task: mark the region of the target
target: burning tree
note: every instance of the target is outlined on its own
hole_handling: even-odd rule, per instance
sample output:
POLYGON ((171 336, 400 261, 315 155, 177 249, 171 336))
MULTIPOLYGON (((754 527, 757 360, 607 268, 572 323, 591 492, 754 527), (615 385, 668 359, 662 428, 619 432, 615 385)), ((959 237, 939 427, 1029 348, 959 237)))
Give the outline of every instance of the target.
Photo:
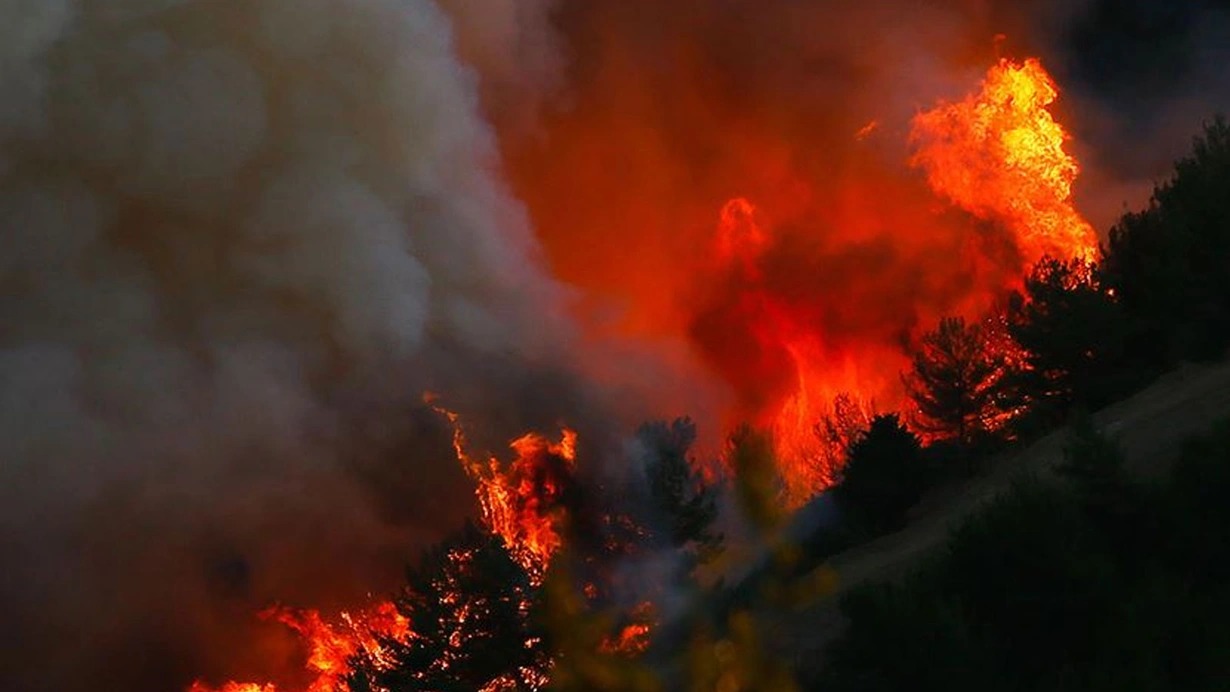
MULTIPOLYGON (((394 603, 385 601, 358 613, 342 613, 338 621, 328 621, 316 610, 275 606, 260 612, 260 619, 280 623, 295 632, 303 641, 306 651, 305 669, 313 678, 303 689, 307 692, 337 692, 346 688, 346 681, 365 665, 370 671, 390 665, 389 648, 409 639, 412 635, 409 619, 399 612, 394 603)), ((196 680, 186 692, 279 692, 279 687, 272 683, 240 682, 232 681, 215 688, 202 680, 196 680)))
POLYGON ((517 456, 507 465, 493 458, 479 464, 467 453, 458 415, 439 409, 452 422, 458 459, 475 474, 484 525, 469 525, 460 535, 425 555, 418 568, 408 573, 408 586, 397 602, 398 610, 415 624, 411 638, 386 644, 384 659, 360 661, 350 683, 351 691, 540 689, 545 686, 561 650, 576 658, 579 646, 596 656, 626 659, 646 650, 655 622, 653 600, 720 547, 721 537, 711 531, 716 512, 714 489, 701 478, 688 454, 697 434, 689 419, 644 425, 636 436, 645 473, 640 486, 617 493, 576 472, 576 433, 566 432, 559 444, 528 434, 511 443, 517 456), (621 582, 620 564, 638 565, 641 558, 661 564, 660 556, 672 554, 677 569, 664 580, 646 580, 631 587, 621 582), (551 630, 584 621, 587 637, 551 630), (560 620, 561 609, 571 614, 560 620))
POLYGON ((1128 324, 1122 308, 1099 284, 1096 266, 1079 260, 1065 262, 1051 258, 1045 258, 1035 266, 1025 283, 1023 292, 1011 295, 1008 313, 1008 331, 1023 351, 1024 366, 1018 376, 1023 402, 1029 409, 1031 416, 1043 422, 1055 423, 1073 406, 1098 407, 1126 391, 1128 380, 1135 380, 1135 373, 1122 367, 1125 345, 1128 340, 1128 324))
POLYGON ((540 594, 530 575, 511 556, 501 538, 469 524, 456 536, 425 554, 417 568, 408 572, 408 586, 396 602, 398 611, 414 623, 413 633, 407 640, 387 642, 383 661, 361 660, 349 682, 350 692, 418 690, 463 691, 486 689, 536 689, 544 686, 550 662, 545 632, 539 629, 535 615, 540 594))
POLYGON ((874 405, 862 402, 850 393, 843 393, 836 396, 833 401, 831 412, 815 425, 814 433, 821 441, 822 457, 818 460, 827 475, 837 477, 846 464, 851 447, 868 431, 875 416, 874 405))
POLYGON ((932 440, 952 441, 968 447, 991 439, 1016 412, 1010 393, 1011 382, 1009 349, 992 322, 970 323, 959 317, 949 317, 941 320, 937 329, 923 335, 919 348, 913 358, 912 369, 903 379, 916 408, 912 423, 932 440))
POLYGON ((990 69, 979 92, 959 102, 945 104, 916 116, 912 134, 919 147, 913 162, 925 170, 932 188, 978 217, 1003 223, 1009 227, 1026 262, 1047 255, 1091 259, 1097 250, 1097 234, 1072 205, 1072 186, 1080 170, 1075 158, 1064 149, 1069 135, 1047 109, 1059 97, 1056 84, 1037 59, 1021 61, 1002 60, 990 69))

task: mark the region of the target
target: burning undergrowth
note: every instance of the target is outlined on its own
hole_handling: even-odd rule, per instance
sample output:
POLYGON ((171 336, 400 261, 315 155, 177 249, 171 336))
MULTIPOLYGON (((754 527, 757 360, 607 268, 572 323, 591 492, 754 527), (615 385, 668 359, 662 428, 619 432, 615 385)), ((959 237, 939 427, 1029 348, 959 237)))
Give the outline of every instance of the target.
POLYGON ((341 609, 396 586, 405 556, 440 539, 474 508, 472 486, 448 450, 449 427, 419 401, 424 389, 447 391, 457 409, 482 417, 482 435, 503 441, 568 414, 580 429, 600 430, 601 409, 572 368, 565 291, 544 270, 524 211, 500 180, 495 136, 478 114, 476 79, 456 60, 446 16, 431 2, 62 1, 8 3, 0 11, 0 221, 9 248, 0 267, 4 326, 0 333, 0 541, 5 548, 0 604, 9 621, 0 643, 5 690, 168 689, 200 672, 280 669, 294 647, 247 622, 272 601, 341 609))
MULTIPOLYGON (((196 677, 278 680, 284 689, 331 689, 391 656, 424 656, 420 640, 433 627, 448 645, 420 668, 439 673, 465 642, 447 634, 472 612, 519 621, 561 557, 587 608, 619 612, 587 647, 616 654, 643 649, 655 623, 676 610, 674 582, 718 542, 698 529, 716 514, 706 483, 732 471, 717 463, 722 441, 742 422, 771 432, 786 503, 795 506, 835 482, 845 446, 877 410, 901 408, 908 353, 941 315, 983 315, 1042 253, 1088 258, 1096 240, 1070 202, 1078 168, 1053 108, 1058 89, 1039 60, 1000 60, 987 37, 1015 19, 983 2, 934 4, 562 1, 472 3, 422 0, 259 0, 240 4, 184 0, 20 0, 0 9, 0 220, 11 250, 0 264, 0 459, 0 539, 11 567, 0 576, 0 604, 13 620, 0 639, 6 689, 167 689, 196 677), (437 556, 445 568, 402 599, 364 609, 368 594, 395 594, 405 560, 470 517, 480 524, 437 556), (477 564, 507 582, 500 609, 458 601, 477 564), (632 422, 691 413, 701 422, 648 427, 630 436, 632 422), (311 642, 302 672, 303 648, 270 618, 311 642)), ((535 634, 521 683, 539 686, 551 664, 535 634)), ((265 682, 222 686, 226 692, 272 691, 265 682)))

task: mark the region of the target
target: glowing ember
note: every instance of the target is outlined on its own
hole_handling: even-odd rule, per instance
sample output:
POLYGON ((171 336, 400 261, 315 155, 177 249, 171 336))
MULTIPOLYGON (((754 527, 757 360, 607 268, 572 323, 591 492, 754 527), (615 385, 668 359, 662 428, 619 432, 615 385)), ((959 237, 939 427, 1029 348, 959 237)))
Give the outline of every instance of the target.
POLYGON ((1096 233, 1072 206, 1071 187, 1080 170, 1076 161, 1064 148, 1068 135, 1047 108, 1058 98, 1056 85, 1037 59, 1026 59, 1022 64, 1003 59, 988 72, 980 92, 956 103, 942 104, 933 110, 919 114, 913 122, 913 137, 919 147, 913 162, 926 171, 931 187, 974 215, 1007 224, 1015 234, 1024 260, 1030 264, 1048 254, 1054 257, 1092 259, 1097 248, 1096 233))
POLYGON ((229 682, 224 684, 220 687, 210 687, 199 681, 188 688, 188 692, 277 692, 276 688, 273 684, 261 685, 254 683, 239 683, 229 682))
MULTIPOLYGON (((335 692, 346 689, 345 680, 352 672, 351 662, 361 653, 378 665, 386 662, 387 655, 381 639, 407 641, 412 635, 410 621, 390 602, 383 602, 357 615, 343 613, 339 624, 327 623, 318 611, 293 609, 279 606, 260 612, 260 618, 278 622, 290 628, 300 636, 308 651, 306 669, 316 677, 302 692, 335 692)), ((219 687, 211 687, 200 680, 188 688, 188 692, 280 692, 274 684, 228 682, 219 687)))
POLYGON ((607 653, 617 653, 627 655, 636 655, 644 652, 649 647, 649 636, 651 632, 651 626, 646 624, 631 624, 624 627, 616 637, 603 642, 602 650, 607 653))
POLYGON ((601 651, 608 654, 617 654, 627 656, 635 656, 645 652, 650 645, 655 611, 652 602, 643 602, 634 608, 630 614, 633 621, 626 625, 615 635, 604 640, 600 647, 601 651))
POLYGON ((536 579, 545 571, 551 557, 562 544, 560 526, 565 514, 562 498, 567 481, 575 464, 577 432, 564 428, 557 443, 535 433, 529 433, 509 443, 516 456, 506 465, 493 455, 484 461, 471 456, 466 447, 466 439, 458 414, 433 404, 434 396, 425 395, 425 401, 446 417, 453 427, 453 445, 459 461, 477 485, 476 491, 484 523, 491 532, 502 537, 511 555, 536 579))

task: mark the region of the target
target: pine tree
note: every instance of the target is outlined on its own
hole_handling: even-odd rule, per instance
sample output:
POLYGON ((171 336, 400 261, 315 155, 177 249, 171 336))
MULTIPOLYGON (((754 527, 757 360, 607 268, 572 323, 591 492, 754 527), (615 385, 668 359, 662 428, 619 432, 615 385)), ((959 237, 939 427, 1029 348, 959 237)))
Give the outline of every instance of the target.
POLYGON ((716 489, 704 481, 687 455, 696 438, 696 426, 690 419, 682 418, 669 423, 659 422, 646 424, 638 430, 637 439, 645 456, 645 469, 650 497, 658 516, 658 523, 665 524, 665 529, 662 533, 663 542, 676 549, 690 549, 698 560, 706 560, 720 549, 722 536, 713 532, 712 525, 717 516, 716 489))
POLYGON ((1133 375, 1134 370, 1124 366, 1124 349, 1128 339, 1128 323, 1120 305, 1099 286, 1096 267, 1077 260, 1068 263, 1045 257, 1033 269, 1025 284, 1023 293, 1014 293, 1008 303, 1008 332, 1024 352, 1024 368, 1019 381, 1021 392, 1031 410, 1051 424, 1059 422, 1074 405, 1090 409, 1103 406, 1140 383, 1133 375))
POLYGON ((441 692, 478 690, 499 679, 526 687, 543 676, 549 663, 544 634, 535 623, 539 589, 532 585, 528 574, 510 557, 501 540, 469 523, 458 535, 425 553, 417 567, 408 571, 408 585, 396 605, 409 620, 414 634, 407 642, 387 642, 390 662, 378 665, 371 661, 360 664, 351 689, 375 689, 392 691, 429 690, 441 692))
POLYGON ((836 487, 836 495, 845 510, 865 522, 874 530, 885 530, 894 528, 901 523, 907 510, 918 501, 925 483, 925 477, 920 440, 902 424, 896 414, 875 416, 867 432, 857 439, 850 448, 848 462, 843 471, 841 483, 836 487))
POLYGON ((1195 140, 1191 154, 1176 163, 1174 177, 1155 188, 1149 207, 1140 213, 1126 214, 1111 231, 1104 263, 1107 285, 1135 320, 1136 330, 1130 342, 1141 365, 1159 368, 1170 367, 1180 360, 1220 357, 1230 343, 1230 193, 1230 123, 1219 117, 1195 140))
POLYGON ((846 464, 850 449, 868 430, 875 415, 874 404, 861 401, 851 394, 843 392, 834 397, 830 412, 821 419, 814 427, 814 432, 821 443, 821 457, 817 461, 820 472, 828 477, 835 477, 846 464))
POLYGON ((992 439, 1012 415, 1014 407, 1010 394, 1009 362, 1006 353, 987 324, 968 324, 958 316, 941 319, 938 329, 925 334, 913 359, 912 370, 904 378, 907 389, 917 408, 914 423, 917 428, 939 440, 948 440, 971 446, 992 439))

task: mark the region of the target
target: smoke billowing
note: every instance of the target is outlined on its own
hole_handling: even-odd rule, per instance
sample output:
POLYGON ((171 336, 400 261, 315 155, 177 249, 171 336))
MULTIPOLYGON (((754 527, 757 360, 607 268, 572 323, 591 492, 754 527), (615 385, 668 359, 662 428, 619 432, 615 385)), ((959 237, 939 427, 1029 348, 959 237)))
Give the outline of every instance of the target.
MULTIPOLYGON (((1087 138, 1070 143, 1085 166, 1076 191, 1102 234, 1125 203, 1142 203, 1149 175, 1103 151, 1138 148, 1120 138, 1137 114, 1120 108, 1081 80, 1064 83, 1085 48, 1077 28, 1083 23, 1106 32, 1108 19, 1088 19, 1095 3, 879 2, 598 1, 562 3, 555 14, 556 40, 568 56, 564 81, 537 137, 502 137, 515 188, 526 201, 558 276, 585 289, 589 320, 614 332, 665 344, 677 361, 701 368, 700 383, 720 382, 727 391, 724 425, 750 419, 760 423, 804 378, 825 379, 804 410, 817 411, 837 392, 852 391, 891 409, 900 405, 899 373, 908 343, 943 314, 978 315, 1020 277, 1029 262, 1003 225, 972 218, 943 201, 909 165, 911 119, 920 111, 969 94, 997 58, 1038 56, 1061 77, 1058 119, 1080 136, 1104 125, 1120 139, 1087 138), (742 265, 714 268, 720 209, 732 197, 750 200, 769 241, 750 258, 759 279, 749 282, 742 265), (772 319, 757 293, 789 315, 779 331, 804 336, 794 354, 777 335, 767 341, 756 331, 772 319), (814 374, 795 367, 801 350, 814 374)), ((1200 124, 1193 115, 1164 128, 1185 133, 1144 138, 1153 157, 1169 164, 1200 124)), ((662 387, 654 402, 671 413, 693 408, 679 387, 662 387)), ((1191 63, 1198 66, 1215 41, 1192 38, 1191 63)), ((1166 97, 1171 103, 1193 96, 1195 89, 1166 97)), ((1193 99, 1212 112, 1209 99, 1193 99)))
MULTIPOLYGON (((615 332, 666 344, 678 360, 702 372, 694 381, 724 387, 727 405, 706 428, 710 441, 741 420, 768 425, 803 377, 823 376, 802 414, 818 414, 833 396, 846 390, 896 407, 903 350, 915 334, 943 314, 978 312, 1022 272, 1023 260, 1002 228, 984 224, 943 204, 908 163, 910 120, 919 110, 971 91, 1003 46, 993 38, 1021 21, 1018 12, 1001 11, 985 3, 714 2, 565 2, 555 15, 558 39, 569 58, 564 85, 537 138, 503 138, 514 186, 527 202, 553 266, 561 278, 585 288, 589 320, 615 332), (719 212, 732 197, 751 201, 767 244, 730 267, 716 260, 719 212), (795 365, 802 358, 812 364, 806 376, 795 365)), ((686 387, 661 388, 654 401, 664 413, 688 412, 712 394, 690 397, 686 387)))
POLYGON ((412 549, 456 526, 473 498, 437 417, 419 404, 426 389, 479 425, 466 432, 485 449, 530 428, 579 427, 601 418, 589 381, 625 416, 695 415, 710 441, 791 387, 790 353, 764 349, 742 326, 757 314, 741 297, 758 291, 789 307, 791 327, 823 335, 807 352, 833 387, 892 391, 903 345, 939 314, 976 311, 1023 267, 1004 231, 947 207, 907 165, 909 120, 918 110, 969 91, 998 54, 1038 54, 1056 72, 1090 185, 1082 191, 1105 211, 1162 170, 1224 93, 1225 16, 1210 0, 1178 21, 1184 79, 1148 82, 1153 107, 1139 106, 1133 71, 1097 72, 1136 34, 1107 30, 1106 3, 866 2, 587 0, 0 0, 0 399, 0 613, 0 687, 17 690, 165 689, 196 674, 259 673, 289 655, 289 644, 239 629, 255 608, 277 599, 328 608, 395 584, 412 549), (750 260, 759 278, 714 260, 718 211, 733 197, 749 198, 772 241, 750 260))
POLYGON ((456 58, 447 16, 427 0, 271 0, 238 3, 183 0, 20 1, 0 3, 0 223, 6 247, 0 266, 0 522, 3 688, 12 690, 169 689, 197 672, 217 674, 220 660, 253 665, 280 652, 242 634, 253 610, 275 599, 329 607, 392 586, 415 549, 458 525, 471 506, 472 489, 452 458, 447 431, 418 402, 428 388, 483 422, 475 434, 499 441, 583 406, 566 370, 569 335, 562 288, 544 273, 525 213, 501 182, 494 135, 479 115, 477 77, 456 58))

